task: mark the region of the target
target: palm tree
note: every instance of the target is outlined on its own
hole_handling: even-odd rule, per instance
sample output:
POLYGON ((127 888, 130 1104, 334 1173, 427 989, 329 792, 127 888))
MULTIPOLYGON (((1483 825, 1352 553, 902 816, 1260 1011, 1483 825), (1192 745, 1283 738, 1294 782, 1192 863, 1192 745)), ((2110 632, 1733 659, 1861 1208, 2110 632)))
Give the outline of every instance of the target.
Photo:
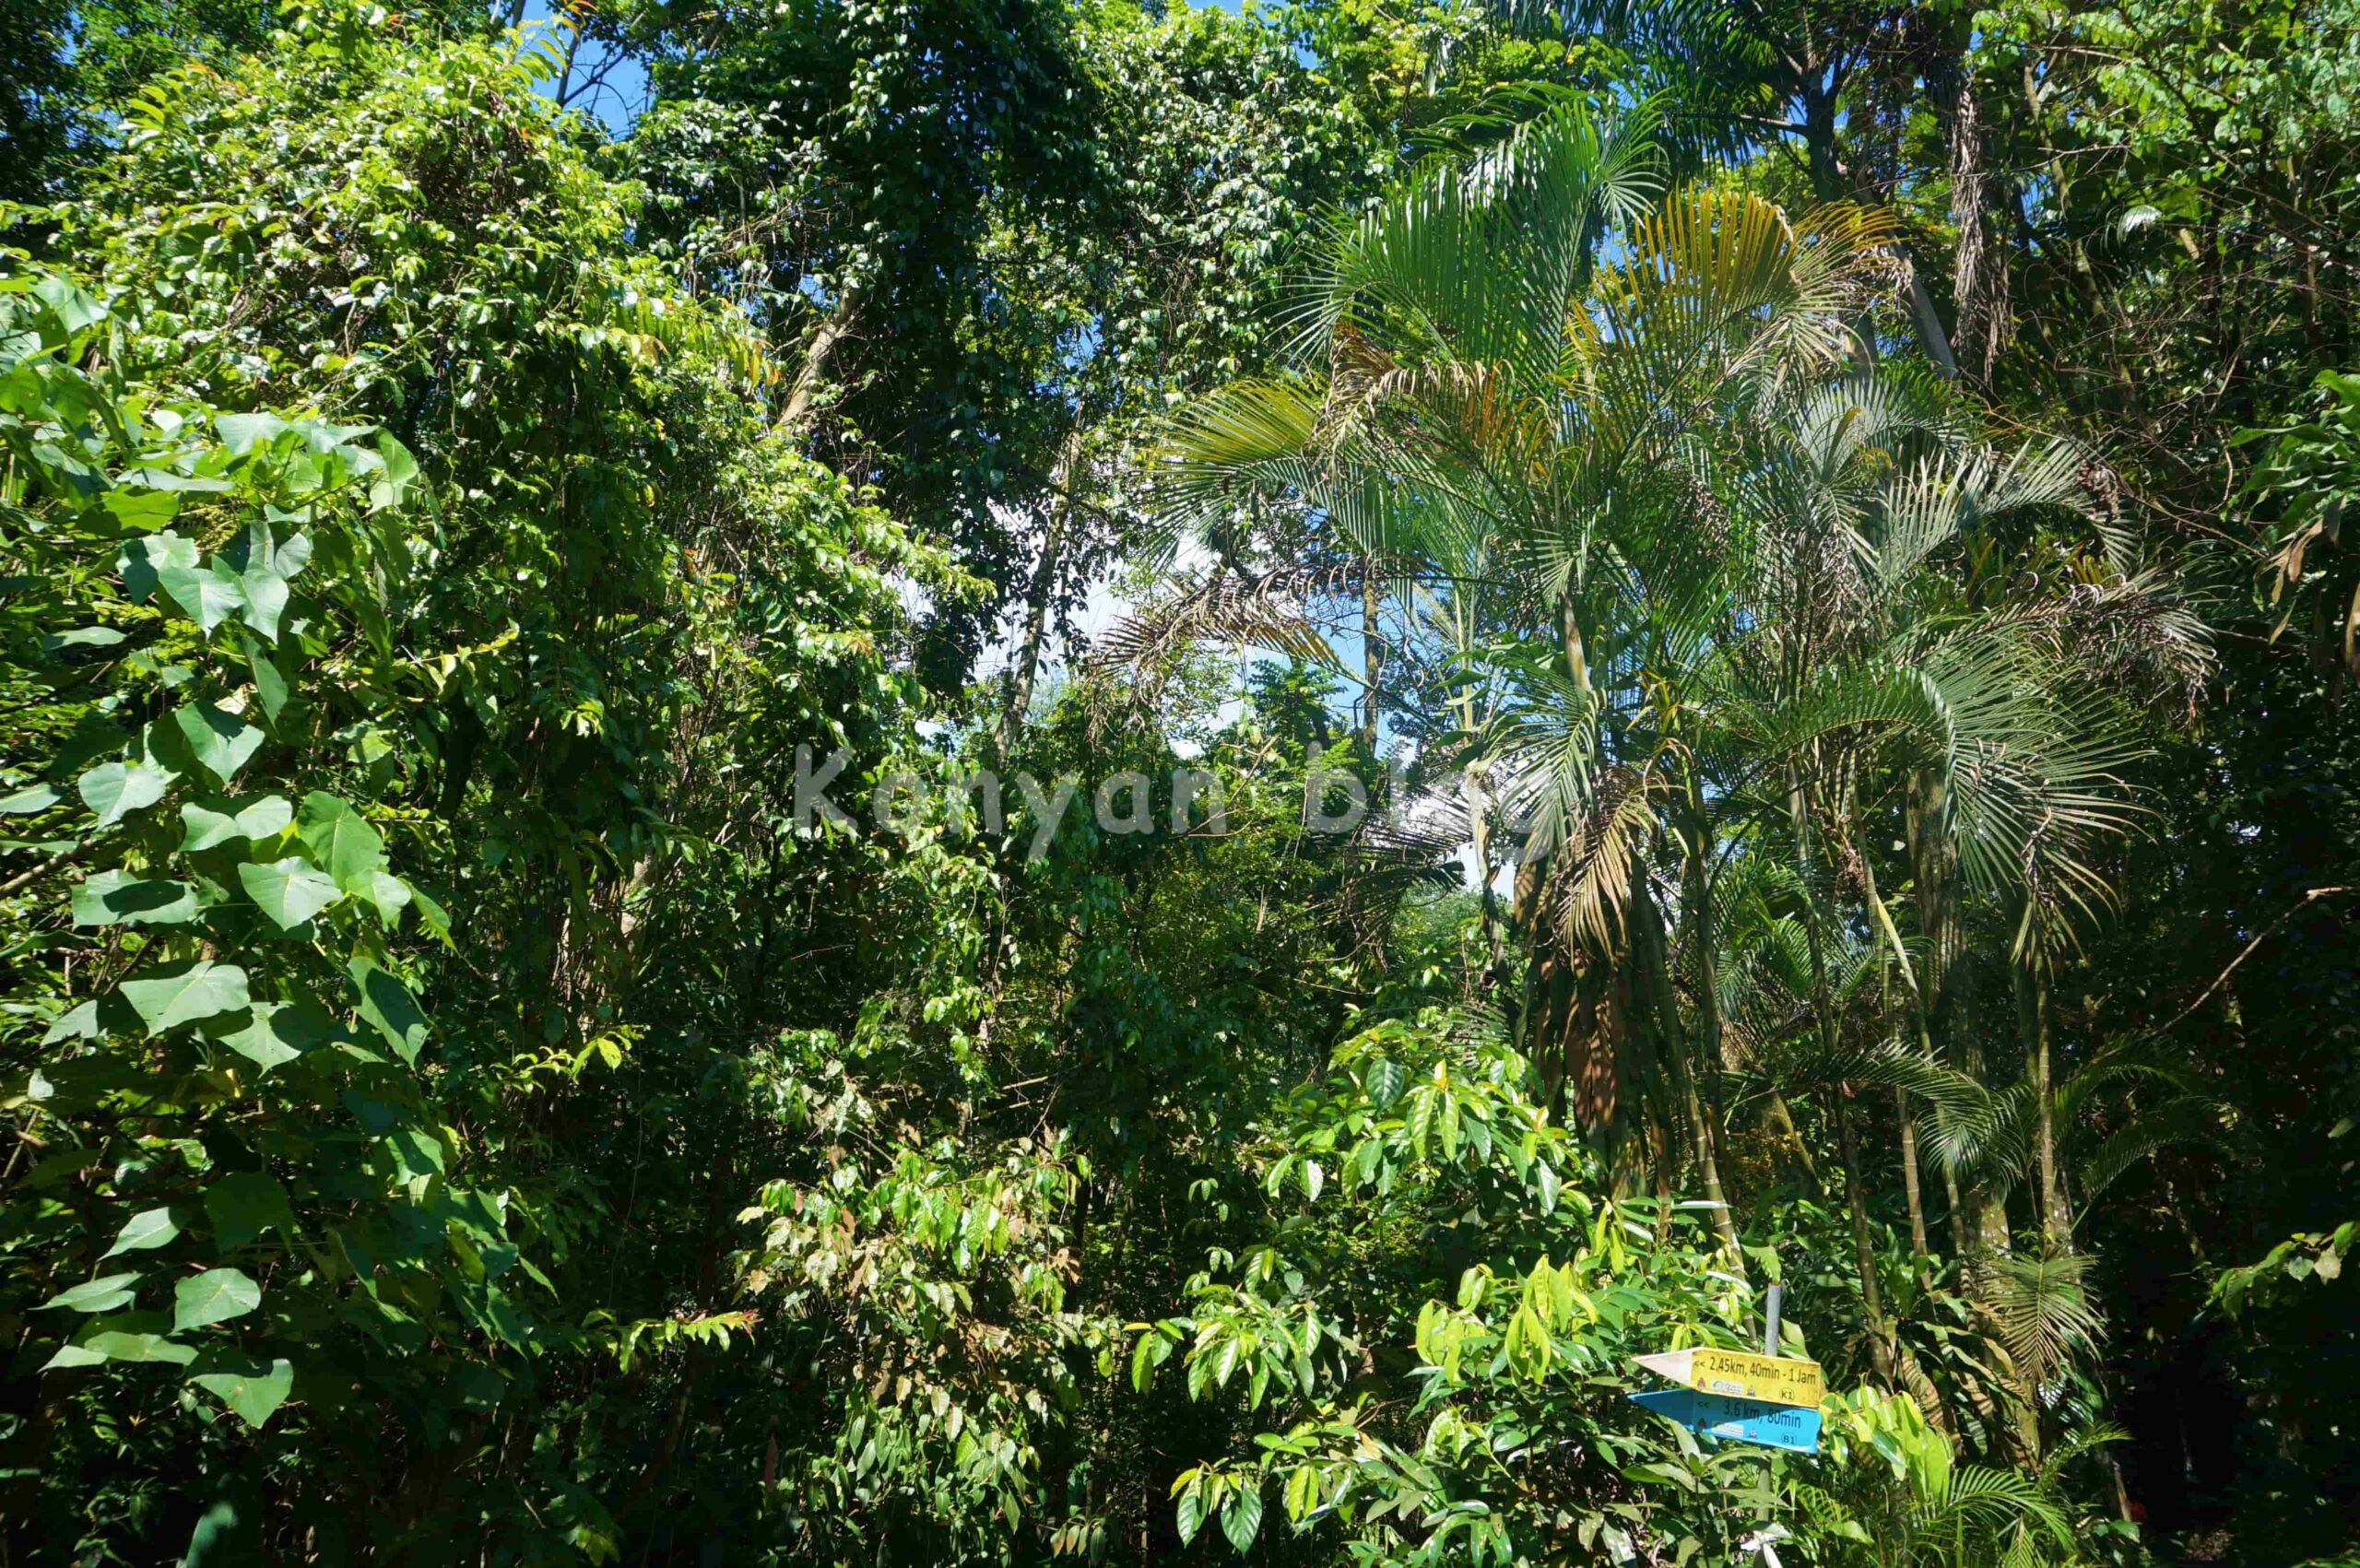
MULTIPOLYGON (((2058 442, 1992 452, 1944 395, 1903 371, 1867 368, 1860 325, 1900 284, 1886 218, 1842 205, 1791 218, 1755 195, 1695 187, 1662 193, 1650 108, 1608 122, 1563 107, 1462 164, 1440 168, 1337 231, 1289 310, 1292 371, 1232 385, 1187 410, 1159 454, 1153 491, 1174 536, 1190 533, 1223 566, 1210 585, 1168 607, 1160 633, 1317 642, 1269 602, 1290 572, 1254 571, 1250 524, 1281 507, 1350 548, 1369 581, 1434 615, 1469 683, 1457 752, 1482 783, 1471 791, 1519 843, 1512 924, 1525 949, 1518 1042, 1620 1172, 1668 1187, 1683 1163, 1702 1181, 1733 1265, 1740 1257, 1716 1153, 1729 1032, 1720 1003, 1717 885, 1734 865, 1777 843, 1797 858, 1798 914, 1823 1055, 1838 1054, 1838 879, 1853 884, 1909 992, 1918 1053, 1937 1058, 1935 956, 1903 940, 1858 842, 1865 818, 1905 786, 1924 800, 1922 829, 1976 892, 2067 905, 2103 890, 2082 851, 2122 824, 2119 746, 2096 705, 2074 699, 2053 612, 1981 602, 1948 558, 1987 543, 2013 518, 2062 508, 2090 518, 2085 453, 2058 442)), ((1849 1108, 1834 1102, 1870 1319, 1881 1319, 1849 1108)))

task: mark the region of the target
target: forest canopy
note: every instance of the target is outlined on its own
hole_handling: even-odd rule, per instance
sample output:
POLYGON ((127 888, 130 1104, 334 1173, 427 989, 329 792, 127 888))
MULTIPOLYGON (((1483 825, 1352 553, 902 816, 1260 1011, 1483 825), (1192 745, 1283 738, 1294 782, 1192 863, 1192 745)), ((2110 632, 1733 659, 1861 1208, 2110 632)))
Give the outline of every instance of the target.
POLYGON ((2360 557, 2340 533, 2360 482, 2360 11, 2345 0, 2254 5, 1305 0, 1234 10, 1112 0, 840 0, 568 6, 0 3, 0 1565, 1229 1563, 1466 1568, 2350 1563, 2360 1534, 2360 1330, 2342 1268, 2360 1234, 2360 557), (1643 1355, 1765 1351, 1824 1375, 1800 1450, 1674 1420, 1643 1355))

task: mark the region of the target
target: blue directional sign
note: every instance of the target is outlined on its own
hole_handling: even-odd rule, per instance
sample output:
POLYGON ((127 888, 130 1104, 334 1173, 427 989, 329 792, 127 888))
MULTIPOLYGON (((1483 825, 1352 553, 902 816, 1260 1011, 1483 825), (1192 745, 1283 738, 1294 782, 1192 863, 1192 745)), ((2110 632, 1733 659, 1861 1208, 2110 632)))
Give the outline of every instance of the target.
POLYGON ((1820 1410, 1685 1389, 1633 1393, 1628 1397, 1697 1432, 1721 1438, 1803 1453, 1816 1453, 1822 1420, 1820 1410))

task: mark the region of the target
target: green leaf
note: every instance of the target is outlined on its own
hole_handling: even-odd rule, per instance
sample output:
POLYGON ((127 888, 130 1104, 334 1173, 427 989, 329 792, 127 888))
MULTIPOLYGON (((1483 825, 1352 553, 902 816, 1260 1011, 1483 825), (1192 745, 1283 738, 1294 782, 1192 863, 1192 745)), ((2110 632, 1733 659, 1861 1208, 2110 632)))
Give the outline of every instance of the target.
POLYGON ((113 627, 95 626, 47 636, 42 640, 45 652, 55 652, 63 648, 79 646, 112 646, 125 641, 125 634, 113 627))
POLYGON ((167 1208, 156 1208, 135 1215, 125 1225, 112 1246, 101 1257, 110 1257, 127 1252, 153 1249, 164 1245, 179 1235, 181 1229, 167 1208))
POLYGON ((78 926, 179 924, 194 919, 198 912, 195 890, 190 883, 166 879, 141 879, 119 868, 100 872, 76 886, 70 894, 74 923, 78 926))
POLYGON ((356 957, 348 966, 357 993, 359 1016, 375 1028, 404 1060, 413 1065, 430 1030, 429 1022, 408 988, 396 977, 365 957, 356 957))
POLYGON ((218 415, 215 420, 215 427, 225 447, 234 455, 247 454, 258 444, 266 445, 289 428, 288 421, 276 415, 265 412, 218 415))
POLYGON ((135 1294, 133 1287, 143 1276, 136 1272, 124 1272, 88 1280, 59 1292, 34 1310, 62 1309, 86 1314, 112 1312, 131 1303, 135 1294))
POLYGON ((268 864, 242 864, 238 869, 239 879, 251 898, 283 930, 290 930, 305 924, 344 896, 336 881, 298 856, 289 856, 268 864))
POLYGON ((277 1358, 265 1371, 255 1362, 254 1370, 209 1372, 192 1375, 188 1381, 216 1397, 251 1428, 260 1429, 289 1397, 292 1384, 291 1362, 277 1358))
POLYGON ((421 1128, 403 1128, 391 1133, 383 1142, 394 1155, 400 1178, 405 1181, 443 1173, 444 1158, 440 1140, 421 1128))
POLYGON ((1398 1100, 1406 1085, 1406 1074, 1402 1065, 1388 1058, 1380 1058, 1370 1066, 1365 1081, 1366 1091, 1373 1105, 1379 1110, 1387 1109, 1398 1100))
POLYGON ((195 542, 168 532, 125 542, 118 550, 118 566, 129 597, 135 602, 145 602, 159 584, 160 574, 165 569, 194 570, 200 557, 195 542))
POLYGON ((127 528, 147 531, 160 529, 173 520, 181 503, 181 496, 171 490, 120 487, 104 493, 100 499, 100 504, 109 514, 127 528))
POLYGON ((80 775, 77 787, 85 804, 98 815, 100 826, 113 823, 129 812, 143 809, 161 799, 176 775, 171 771, 148 760, 105 763, 80 775))
POLYGON ((256 1240, 264 1231, 276 1228, 283 1239, 292 1243, 298 1232, 286 1189, 274 1178, 263 1172, 236 1172, 218 1178, 206 1190, 203 1203, 215 1232, 216 1246, 225 1254, 256 1240))
POLYGON ((57 803, 63 796, 53 786, 45 784, 30 786, 0 798, 0 815, 22 815, 41 811, 57 803))
POLYGON ((289 592, 287 578, 276 570, 263 567, 249 569, 238 580, 245 607, 242 617, 246 623, 272 643, 277 643, 280 619, 289 601, 289 592))
POLYGON ((239 579, 215 564, 200 568, 176 565, 164 566, 157 574, 162 592, 196 621, 201 631, 207 633, 241 610, 246 599, 239 579))
POLYGON ((241 718, 209 702, 186 706, 174 713, 172 721, 196 760, 226 787, 262 745, 265 734, 241 718))
POLYGON ((186 854, 211 848, 238 840, 264 840, 275 836, 293 820, 293 808, 283 796, 264 796, 230 802, 217 798, 183 804, 180 811, 187 831, 180 847, 186 854))
POLYGON ((384 466, 371 485, 369 511, 376 512, 399 504, 407 489, 418 477, 419 470, 415 459, 406 447, 390 433, 380 430, 375 446, 384 466))
POLYGON ((254 1063, 259 1068, 266 1072, 300 1055, 302 1052, 284 1039, 277 1029, 277 1016, 289 1010, 286 1004, 253 1004, 250 1008, 252 1021, 244 1028, 220 1036, 221 1043, 254 1063))
POLYGON ((288 677, 264 646, 251 639, 245 641, 245 651, 258 700, 266 722, 275 727, 290 697, 290 684, 288 677))
POLYGON ((151 1037, 177 1025, 250 1007, 247 973, 236 966, 199 960, 183 961, 122 983, 121 993, 144 1021, 151 1037))
POLYGON ((182 1280, 175 1286, 174 1331, 179 1332, 232 1319, 251 1312, 259 1305, 262 1293, 258 1283, 236 1267, 218 1267, 182 1280))
POLYGON ((1230 1498, 1221 1510, 1221 1523, 1224 1534, 1235 1550, 1243 1555, 1249 1550, 1258 1533, 1263 1515, 1263 1504, 1257 1479, 1249 1477, 1230 1498))
POLYGON ((185 1365, 196 1359, 196 1350, 153 1333, 137 1333, 115 1330, 95 1334, 80 1347, 85 1351, 111 1361, 129 1362, 165 1362, 185 1365))
POLYGON ((305 797, 298 823, 298 832, 313 853, 313 859, 345 891, 366 895, 370 878, 385 867, 384 842, 377 831, 341 798, 315 791, 305 797))
POLYGON ((375 906, 384 926, 390 930, 397 925, 400 914, 412 901, 411 890, 406 882, 387 872, 380 871, 369 875, 359 893, 375 906))

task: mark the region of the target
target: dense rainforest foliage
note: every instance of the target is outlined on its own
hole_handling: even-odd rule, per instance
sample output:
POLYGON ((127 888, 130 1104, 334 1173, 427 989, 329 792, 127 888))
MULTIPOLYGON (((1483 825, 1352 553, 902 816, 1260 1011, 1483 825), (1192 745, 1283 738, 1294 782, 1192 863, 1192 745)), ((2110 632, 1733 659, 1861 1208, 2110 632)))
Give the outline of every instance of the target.
POLYGON ((2348 0, 2259 3, 1301 0, 1239 12, 1111 0, 636 0, 566 8, 0 0, 0 1563, 1636 1564, 2332 1563, 2360 1551, 2360 1316, 2343 1271, 2360 1216, 2360 554, 2340 534, 2360 484, 2360 10, 2348 0), (1652 1350, 1759 1346, 1775 1282, 1785 1349, 1827 1373, 1815 1456, 1704 1438, 1630 1401, 1652 1350))

